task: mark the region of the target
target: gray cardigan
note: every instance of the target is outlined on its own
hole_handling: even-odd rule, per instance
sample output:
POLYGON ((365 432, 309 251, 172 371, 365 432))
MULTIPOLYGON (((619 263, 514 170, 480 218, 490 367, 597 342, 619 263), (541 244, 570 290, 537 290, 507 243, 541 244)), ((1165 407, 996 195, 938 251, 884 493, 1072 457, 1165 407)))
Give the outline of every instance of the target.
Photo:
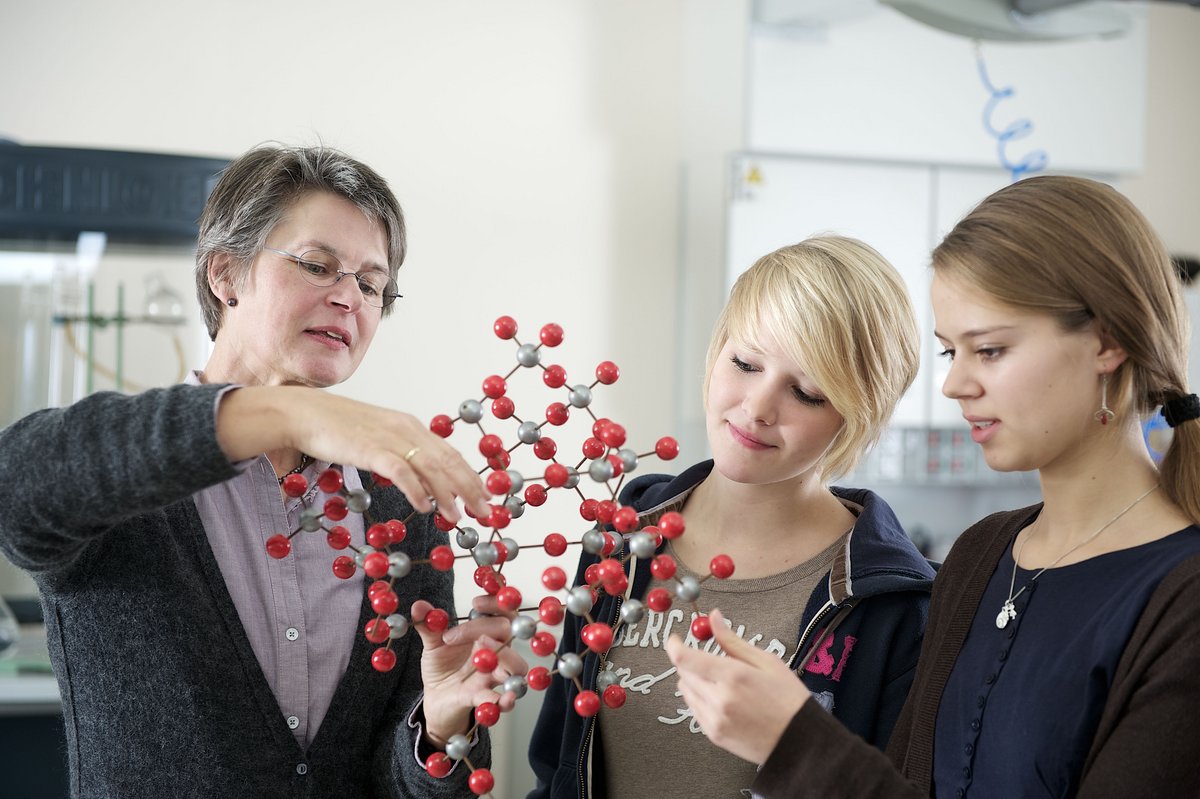
MULTIPOLYGON (((155 389, 136 396, 97 393, 67 408, 39 411, 0 431, 0 547, 13 562, 33 574, 41 592, 51 658, 63 698, 72 797, 255 797, 435 797, 468 795, 465 765, 443 780, 431 778, 414 760, 415 731, 405 720, 421 694, 419 636, 412 632, 396 642, 397 665, 388 675, 375 672, 369 663, 373 645, 359 634, 330 708, 307 752, 294 739, 253 653, 208 542, 191 494, 235 475, 215 435, 215 400, 221 385, 155 389)), ((453 614, 452 575, 419 566, 396 586, 402 610, 421 597, 453 614)), ((412 518, 402 547, 415 561, 448 539, 424 516, 412 518)), ((405 518, 412 510, 395 488, 373 491, 372 519, 405 518)), ((490 762, 485 735, 470 755, 476 767, 490 762)), ((359 630, 372 615, 365 594, 359 630)))

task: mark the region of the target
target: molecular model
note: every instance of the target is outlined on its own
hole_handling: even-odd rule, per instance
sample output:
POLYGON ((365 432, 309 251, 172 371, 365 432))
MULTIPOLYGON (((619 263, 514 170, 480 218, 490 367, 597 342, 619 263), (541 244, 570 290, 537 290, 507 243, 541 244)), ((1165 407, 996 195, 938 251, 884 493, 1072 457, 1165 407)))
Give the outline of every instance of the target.
MULTIPOLYGON (((691 604, 697 614, 690 627, 693 638, 703 641, 712 637, 710 618, 696 607, 702 582, 710 577, 726 579, 734 572, 733 560, 720 554, 711 561, 709 577, 676 576, 676 563, 669 554, 655 554, 664 540, 678 538, 686 529, 681 513, 664 513, 655 526, 640 527, 637 510, 616 502, 625 476, 635 471, 641 458, 653 455, 668 461, 678 456, 678 445, 672 437, 659 438, 652 452, 640 454, 626 446, 626 430, 613 420, 596 416, 592 409, 594 388, 617 382, 620 369, 609 360, 597 365, 594 383, 567 386, 567 372, 560 364, 543 365, 544 350, 561 345, 564 330, 552 322, 540 328, 538 345, 518 341, 516 321, 503 315, 492 326, 498 338, 515 342, 517 365, 504 376, 493 374, 482 380, 483 398, 462 401, 456 417, 437 415, 429 428, 444 439, 452 435, 458 422, 479 430, 478 451, 486 463, 479 471, 492 495, 505 498, 492 506, 486 519, 467 515, 488 532, 483 536, 475 527, 455 525, 435 510, 434 525, 453 536, 461 555, 447 545, 436 546, 426 560, 414 560, 391 545, 403 542, 411 516, 403 520, 371 521, 369 514, 371 488, 391 485, 385 478, 372 474, 372 485, 354 492, 345 488, 341 472, 330 468, 317 477, 318 487, 329 497, 320 508, 304 507, 297 530, 269 538, 266 549, 271 558, 287 557, 297 534, 323 532, 330 548, 347 551, 351 535, 340 522, 351 512, 364 514, 366 545, 333 559, 333 572, 339 579, 350 579, 360 568, 370 580, 367 595, 377 616, 365 625, 364 636, 378 647, 370 657, 375 670, 390 671, 397 661, 390 642, 407 634, 411 621, 398 611, 399 600, 392 586, 419 565, 449 572, 458 560, 470 558, 475 562, 474 581, 511 617, 511 641, 525 640, 536 657, 555 658, 558 642, 553 633, 537 628, 559 626, 567 611, 586 620, 581 633, 584 649, 560 654, 550 667, 539 665, 504 680, 499 689, 523 698, 529 689, 544 691, 555 676, 575 682, 574 711, 584 717, 594 716, 604 706, 614 709, 624 706, 627 694, 610 671, 599 675, 598 692, 584 690, 579 679, 587 652, 606 653, 613 643, 615 629, 589 615, 602 590, 616 596, 628 589, 626 565, 631 556, 650 560, 654 579, 674 582, 673 591, 663 586, 651 588, 643 602, 630 598, 621 607, 621 622, 640 623, 647 609, 665 613, 676 599, 691 604), (523 607, 523 593, 508 583, 503 569, 524 549, 537 548, 556 559, 575 545, 600 559, 586 568, 584 584, 568 587, 567 571, 554 564, 543 569, 540 582, 549 593, 533 606, 523 607), (581 500, 578 513, 590 526, 576 541, 553 531, 536 543, 521 544, 504 533, 531 508, 542 507, 554 491, 574 492, 581 500), (508 394, 510 378, 521 370, 539 369, 546 388, 566 392, 565 400, 549 403, 540 422, 522 418, 508 394), (576 464, 559 462, 559 446, 544 428, 563 428, 573 412, 587 414, 592 424, 576 464), (528 445, 536 459, 546 463, 540 474, 528 477, 511 468, 513 451, 528 445), (517 424, 514 444, 483 428, 487 400, 492 418, 517 424), (584 476, 600 498, 586 495, 584 476)), ((469 787, 477 796, 491 792, 495 781, 488 769, 474 767, 467 757, 475 727, 496 725, 502 712, 495 702, 484 702, 475 708, 475 726, 464 735, 451 736, 444 750, 429 757, 425 768, 434 777, 446 777, 457 760, 471 768, 469 787)), ((472 654, 472 670, 491 674, 499 665, 499 651, 482 646, 472 654)), ((303 497, 309 487, 306 478, 294 473, 281 486, 290 497, 303 497)), ((421 623, 440 633, 450 625, 449 613, 434 608, 421 623)))

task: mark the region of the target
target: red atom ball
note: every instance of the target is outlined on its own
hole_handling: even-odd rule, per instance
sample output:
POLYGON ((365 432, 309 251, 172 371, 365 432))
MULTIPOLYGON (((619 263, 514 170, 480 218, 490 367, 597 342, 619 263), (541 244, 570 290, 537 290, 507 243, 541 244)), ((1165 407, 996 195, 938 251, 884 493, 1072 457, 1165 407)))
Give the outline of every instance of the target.
POLYGON ((432 550, 430 554, 430 562, 435 570, 443 572, 449 571, 453 567, 455 558, 453 552, 448 545, 439 545, 432 550))
POLYGON ((350 544, 350 534, 347 528, 338 524, 330 530, 327 535, 327 542, 332 549, 339 550, 345 549, 350 544))
POLYGON ((337 469, 330 468, 323 471, 319 476, 317 481, 319 489, 323 492, 329 494, 335 494, 344 486, 343 474, 337 469))
POLYGON ((266 550, 269 556, 276 559, 281 559, 287 556, 291 550, 291 543, 287 536, 280 533, 269 538, 266 543, 266 550))
POLYGON ((546 410, 545 415, 547 422, 554 426, 560 426, 564 424, 568 421, 570 413, 568 408, 564 403, 556 402, 549 405, 546 410))
POLYGON ((554 323, 548 323, 541 328, 539 335, 540 342, 548 347, 555 347, 562 343, 564 335, 562 327, 554 323))
POLYGON ((569 474, 567 467, 558 463, 553 463, 546 467, 544 474, 545 482, 551 487, 555 488, 562 487, 567 481, 569 474))
POLYGON ((487 434, 481 438, 478 447, 480 453, 486 457, 490 458, 495 456, 500 452, 506 450, 500 437, 494 434, 487 434))
POLYGON ((561 366, 556 364, 545 368, 543 375, 543 381, 546 386, 553 389, 561 388, 566 383, 567 377, 565 369, 561 366))
POLYGON ((449 437, 453 431, 453 420, 447 415, 443 414, 439 414, 432 419, 430 423, 430 430, 436 435, 443 438, 449 437))
POLYGON ((532 690, 539 691, 545 690, 549 685, 551 680, 551 676, 548 669, 542 666, 535 666, 529 670, 526 676, 527 683, 532 690))
POLYGON ((609 686, 604 690, 603 697, 604 704, 609 707, 615 709, 622 707, 626 703, 627 695, 625 689, 618 685, 614 684, 609 686))
POLYGON ((735 566, 731 557, 724 554, 719 554, 713 558, 710 564, 710 571, 713 576, 719 579, 728 579, 734 572, 735 566))
POLYGON ((327 499, 323 507, 324 515, 330 520, 336 522, 345 519, 349 512, 345 498, 340 496, 335 496, 327 499))
POLYGON ((496 652, 487 648, 481 648, 475 652, 472 658, 472 662, 475 668, 482 673, 489 674, 496 670, 498 663, 498 658, 496 652))
POLYGON ((603 441, 596 437, 590 437, 583 442, 581 449, 584 457, 590 460, 594 460, 601 457, 606 453, 607 449, 603 441))
POLYGON ((596 369, 596 376, 600 383, 607 385, 614 383, 618 380, 620 373, 619 369, 616 364, 611 361, 604 361, 599 364, 596 369))
POLYGON ((599 505, 599 501, 595 499, 586 499, 581 504, 579 510, 581 517, 587 521, 596 521, 599 505))
POLYGON ((597 514, 597 520, 603 524, 610 524, 617 509, 616 503, 611 500, 603 500, 598 503, 597 514))
POLYGON ((431 631, 437 632, 441 632, 448 628, 449 624, 449 615, 445 610, 438 608, 433 608, 425 617, 424 622, 431 631))
POLYGON ((682 515, 674 511, 665 513, 659 520, 658 526, 662 535, 666 538, 671 539, 677 538, 683 534, 685 530, 685 523, 682 515))
POLYGON ((672 600, 670 594, 666 589, 659 587, 650 590, 646 596, 646 604, 650 609, 660 613, 665 611, 670 608, 672 600))
POLYGON ((581 632, 581 639, 589 650, 598 654, 606 653, 611 646, 613 639, 613 630, 608 625, 601 622, 594 622, 584 626, 581 632))
POLYGON ((616 530, 623 533, 628 533, 633 531, 637 528, 638 516, 636 509, 630 506, 625 506, 618 509, 614 514, 612 523, 616 530))
POLYGON ((511 399, 505 396, 502 396, 495 399, 491 406, 493 416, 498 419, 507 419, 513 416, 515 412, 515 404, 511 399))
POLYGON ((389 649, 385 648, 378 648, 373 654, 371 660, 372 665, 377 671, 385 673, 390 671, 396 665, 396 654, 389 649))
POLYGON ((561 590, 566 583, 566 572, 561 569, 557 566, 546 566, 546 571, 541 572, 541 584, 545 586, 548 590, 556 591, 561 590))
POLYGON ((499 720, 500 714, 500 710, 497 704, 493 702, 483 702, 475 708, 475 718, 478 723, 485 727, 491 727, 499 720))
POLYGON ((343 555, 336 558, 331 566, 335 576, 341 579, 348 579, 353 576, 356 570, 356 565, 351 557, 343 555))
POLYGON ((487 477, 485 483, 489 492, 495 495, 506 495, 512 487, 512 480, 509 474, 505 471, 492 471, 487 477))
POLYGON ((382 549, 387 546, 390 540, 390 533, 385 524, 377 523, 369 527, 366 534, 366 540, 369 545, 377 549, 382 549))
POLYGON ((545 537, 543 547, 547 554, 556 557, 562 555, 566 550, 568 543, 565 537, 558 533, 550 533, 545 537))
POLYGON ((678 455, 679 449, 677 441, 671 437, 663 437, 656 442, 655 452, 658 457, 664 460, 672 460, 678 455))
POLYGON ((653 576, 657 579, 665 581, 671 579, 676 574, 677 565, 674 559, 670 555, 662 554, 655 557, 651 562, 651 571, 653 576))
POLYGON ((496 595, 498 604, 503 610, 513 611, 518 610, 522 600, 522 596, 519 590, 511 586, 504 586, 496 595))
POLYGON ((488 769, 482 768, 478 768, 473 771, 470 776, 468 782, 470 790, 477 795, 482 795, 490 792, 494 786, 494 777, 488 769))
POLYGON ((507 388, 507 384, 505 379, 498 375, 490 375, 483 380, 482 387, 482 391, 486 397, 494 400, 503 396, 506 392, 507 388))
MULTIPOLYGON (((382 552, 373 552, 363 558, 363 571, 370 577, 377 579, 385 576, 390 565, 386 554, 382 552)), ((383 528, 385 533, 387 528, 383 528)))
POLYGON ((432 777, 439 778, 443 778, 448 775, 453 766, 453 761, 443 752, 435 752, 426 760, 425 765, 426 770, 432 777))
POLYGON ((364 629, 365 637, 372 643, 379 644, 388 639, 390 631, 390 626, 382 619, 371 619, 366 625, 364 629))
POLYGON ((545 503, 547 496, 546 490, 543 486, 536 484, 532 484, 526 487, 524 497, 527 504, 534 507, 538 507, 545 503))
POLYGON ((510 511, 502 505, 494 505, 486 522, 480 521, 498 530, 506 528, 510 524, 512 516, 510 511))
POLYGON ((510 339, 517 334, 518 327, 516 321, 510 316, 505 315, 496 319, 493 326, 494 333, 500 338, 505 340, 510 339))
POLYGON ((390 591, 380 593, 369 601, 373 610, 381 616, 387 616, 397 611, 399 601, 397 596, 394 591, 390 591))
POLYGON ((608 446, 614 448, 618 448, 624 445, 626 441, 626 432, 623 426, 615 423, 609 423, 600 433, 599 438, 608 446))
POLYGON ((583 691, 574 699, 574 707, 577 714, 582 717, 589 718, 593 716, 599 711, 601 702, 600 697, 593 691, 583 691))
POLYGON ((541 460, 552 460, 557 452, 557 445, 555 441, 548 437, 543 437, 532 445, 535 456, 541 460))
POLYGON ((540 657, 547 656, 554 653, 557 643, 555 637, 550 633, 546 631, 538 631, 530 640, 530 646, 532 653, 540 657))
POLYGON ((692 621, 691 628, 691 633, 698 641, 705 641, 713 637, 713 633, 711 621, 707 615, 699 615, 692 621))
POLYGON ((544 597, 539 603, 539 616, 544 623, 550 626, 556 626, 561 623, 564 617, 564 609, 561 601, 554 597, 544 597))
POLYGON ((283 481, 281 485, 284 492, 287 496, 294 498, 300 497, 307 491, 308 485, 307 479, 301 474, 289 474, 283 481))

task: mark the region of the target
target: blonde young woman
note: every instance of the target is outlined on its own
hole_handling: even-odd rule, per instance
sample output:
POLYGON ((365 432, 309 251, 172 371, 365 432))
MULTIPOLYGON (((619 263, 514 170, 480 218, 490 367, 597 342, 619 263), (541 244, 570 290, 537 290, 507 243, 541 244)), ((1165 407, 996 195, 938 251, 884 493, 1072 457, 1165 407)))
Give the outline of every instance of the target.
POLYGON ((1200 402, 1187 388, 1188 325, 1174 268, 1149 223, 1122 195, 1104 184, 1071 177, 1036 177, 992 194, 957 225, 933 253, 935 330, 953 364, 943 390, 957 401, 990 467, 1001 471, 1038 469, 1044 498, 1039 505, 989 516, 962 534, 938 574, 917 678, 885 756, 854 740, 768 659, 713 626, 730 657, 718 660, 672 645, 684 695, 716 743, 764 766, 754 787, 761 796, 888 797, 1063 797, 1196 796, 1200 791, 1200 627, 1194 619, 1200 598, 1200 402), (786 730, 772 740, 752 742, 738 730, 757 721, 765 692, 792 714, 786 730), (1155 466, 1142 440, 1140 419, 1160 411, 1175 434, 1160 468, 1155 466))
MULTIPOLYGON (((712 335, 703 394, 712 458, 677 475, 647 475, 630 482, 619 501, 638 509, 640 525, 653 523, 667 511, 683 511, 687 533, 658 550, 676 560, 679 575, 705 574, 714 555, 731 555, 737 570, 730 580, 704 582, 697 606, 723 608, 733 626, 729 634, 773 663, 799 691, 812 692, 827 715, 870 744, 885 745, 911 682, 924 626, 932 569, 911 543, 886 502, 868 490, 830 487, 877 438, 917 372, 918 333, 902 278, 876 251, 854 239, 819 236, 764 256, 739 278, 712 335)), ((545 701, 529 752, 539 783, 533 797, 724 796, 745 795, 755 778, 756 764, 716 748, 680 688, 664 646, 671 631, 687 632, 694 613, 685 602, 663 612, 637 611, 652 585, 649 559, 633 559, 628 595, 602 598, 590 615, 616 627, 615 642, 605 656, 588 655, 580 680, 586 690, 615 681, 630 695, 624 707, 584 719, 571 707, 577 691, 572 681, 554 680, 545 701)), ((580 652, 581 619, 569 615, 562 634, 562 652, 580 652)), ((756 697, 764 712, 754 725, 766 725, 774 697, 756 697)), ((583 557, 580 578, 596 557, 583 557)))

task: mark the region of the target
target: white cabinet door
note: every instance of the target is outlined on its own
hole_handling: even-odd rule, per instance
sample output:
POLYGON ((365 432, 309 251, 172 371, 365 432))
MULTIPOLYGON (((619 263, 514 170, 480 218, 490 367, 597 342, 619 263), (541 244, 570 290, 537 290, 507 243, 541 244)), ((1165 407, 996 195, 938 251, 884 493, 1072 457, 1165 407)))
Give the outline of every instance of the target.
MULTIPOLYGON (((909 288, 924 338, 922 352, 929 351, 928 257, 930 249, 932 194, 932 172, 928 166, 739 155, 733 159, 727 242, 727 287, 762 255, 820 232, 857 237, 877 249, 901 272, 909 288)), ((898 425, 927 425, 930 387, 925 363, 919 377, 897 409, 894 420, 898 425)))

